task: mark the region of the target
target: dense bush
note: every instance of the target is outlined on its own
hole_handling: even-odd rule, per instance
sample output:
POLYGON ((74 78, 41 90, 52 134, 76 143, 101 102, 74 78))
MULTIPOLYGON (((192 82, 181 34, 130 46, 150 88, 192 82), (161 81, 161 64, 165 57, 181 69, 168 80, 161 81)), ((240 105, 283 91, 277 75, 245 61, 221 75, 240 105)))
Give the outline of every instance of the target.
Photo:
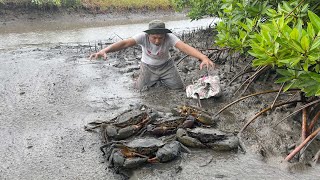
POLYGON ((285 89, 294 88, 299 88, 309 96, 320 96, 320 19, 318 15, 320 14, 320 2, 317 0, 291 0, 287 1, 269 0, 194 0, 188 1, 184 0, 172 0, 178 10, 189 9, 189 15, 191 19, 198 19, 208 15, 218 17, 222 20, 216 26, 218 33, 216 40, 216 45, 229 48, 236 52, 244 54, 249 54, 254 57, 253 66, 270 66, 277 70, 281 77, 276 82, 286 84, 285 89))

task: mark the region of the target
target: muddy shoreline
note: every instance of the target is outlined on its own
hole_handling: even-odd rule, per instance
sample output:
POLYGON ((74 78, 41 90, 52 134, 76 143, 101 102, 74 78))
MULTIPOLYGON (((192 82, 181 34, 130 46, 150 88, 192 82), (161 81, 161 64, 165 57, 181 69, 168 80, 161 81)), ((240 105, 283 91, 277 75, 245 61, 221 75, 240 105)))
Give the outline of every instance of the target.
POLYGON ((130 10, 124 10, 120 12, 116 10, 111 10, 98 13, 81 9, 77 11, 73 10, 53 10, 49 13, 39 10, 29 10, 24 8, 20 9, 0 9, 0 33, 19 33, 29 31, 37 31, 37 28, 43 24, 42 29, 53 30, 65 30, 79 28, 99 27, 117 25, 138 23, 147 22, 153 19, 161 17, 162 20, 176 20, 187 19, 185 12, 176 12, 172 10, 162 10, 162 9, 150 11, 145 9, 128 11, 130 10))
MULTIPOLYGON (((89 61, 86 56, 94 50, 87 43, 83 42, 75 45, 59 43, 53 44, 38 44, 1 50, 0 65, 0 134, 1 138, 0 159, 3 163, 0 167, 0 179, 121 179, 121 177, 108 169, 99 149, 101 140, 99 134, 86 132, 82 127, 95 120, 108 120, 136 103, 142 103, 162 111, 166 111, 177 105, 186 104, 196 105, 197 101, 186 98, 185 91, 172 91, 162 87, 155 88, 147 92, 139 93, 132 88, 139 64, 139 49, 131 48, 115 53, 110 54, 109 61, 89 61)), ((134 172, 132 179, 252 179, 272 179, 276 178, 285 179, 319 179, 319 166, 309 167, 303 164, 295 166, 282 160, 288 152, 288 147, 299 141, 300 129, 299 121, 288 120, 274 128, 274 124, 283 117, 294 111, 295 106, 285 106, 257 119, 244 133, 242 137, 248 152, 244 154, 240 153, 219 153, 208 150, 193 150, 192 154, 183 156, 176 161, 170 163, 144 167, 134 172), (208 157, 212 157, 213 161, 203 168, 208 157)), ((7 15, 1 14, 1 33, 19 33, 19 29, 33 31, 32 23, 51 22, 54 24, 67 24, 74 23, 75 28, 85 25, 89 27, 103 25, 117 21, 125 23, 146 22, 160 15, 162 19, 186 18, 184 14, 162 11, 136 14, 101 14, 97 15, 89 14, 70 14, 66 13, 51 15, 27 14, 22 13, 7 15)), ((208 74, 220 76, 223 95, 219 98, 212 98, 202 101, 202 106, 210 112, 214 113, 228 103, 237 98, 234 94, 244 77, 238 79, 229 86, 228 82, 249 62, 234 60, 225 62, 224 55, 217 62, 217 68, 208 74)), ((225 131, 236 132, 256 113, 272 102, 274 94, 247 99, 231 107, 220 115, 218 119, 218 128, 225 131)), ((198 62, 192 58, 187 58, 177 65, 182 78, 186 85, 209 72, 198 70, 198 62)), ((181 39, 190 44, 201 49, 206 49, 213 41, 211 31, 203 30, 185 35, 181 39)), ((248 89, 248 93, 256 92, 269 89, 278 89, 279 85, 271 83, 269 76, 258 80, 248 89)), ((315 141, 308 153, 310 157, 319 146, 319 141, 315 141)), ((173 49, 173 58, 177 61, 185 55, 173 49)), ((287 99, 295 94, 289 94, 278 97, 282 99, 287 99)), ((71 26, 67 26, 61 29, 67 29, 71 26)))

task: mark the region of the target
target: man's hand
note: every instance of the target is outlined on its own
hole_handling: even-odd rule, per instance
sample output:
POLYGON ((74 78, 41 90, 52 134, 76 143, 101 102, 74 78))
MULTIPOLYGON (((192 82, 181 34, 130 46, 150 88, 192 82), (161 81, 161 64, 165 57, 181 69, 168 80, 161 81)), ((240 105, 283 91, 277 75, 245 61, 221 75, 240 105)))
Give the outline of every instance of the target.
POLYGON ((212 68, 214 69, 215 68, 215 64, 207 57, 203 57, 205 58, 201 59, 200 67, 200 71, 205 65, 207 68, 207 69, 212 68))
POLYGON ((92 60, 92 58, 97 59, 100 57, 104 57, 103 58, 105 61, 107 59, 107 55, 106 55, 105 51, 102 50, 96 53, 94 53, 90 55, 89 59, 92 60))

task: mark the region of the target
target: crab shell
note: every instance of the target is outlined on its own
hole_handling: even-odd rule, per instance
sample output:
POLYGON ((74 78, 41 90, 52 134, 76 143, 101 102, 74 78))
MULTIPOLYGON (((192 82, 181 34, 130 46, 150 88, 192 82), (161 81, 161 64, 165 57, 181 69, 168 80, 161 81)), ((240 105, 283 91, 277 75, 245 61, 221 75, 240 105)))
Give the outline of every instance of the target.
POLYGON ((148 117, 148 113, 146 111, 142 111, 138 109, 134 109, 123 113, 116 117, 115 122, 116 123, 113 123, 114 126, 123 128, 124 127, 129 126, 127 125, 132 125, 137 124, 148 117))
POLYGON ((209 147, 215 150, 220 151, 227 151, 235 149, 237 149, 239 145, 239 141, 238 137, 230 133, 224 132, 216 129, 208 128, 204 128, 196 127, 198 128, 183 130, 185 129, 179 129, 177 132, 177 139, 183 144, 187 146, 192 147, 200 148, 209 147))
POLYGON ((165 144, 164 142, 158 139, 154 138, 137 138, 139 139, 135 139, 127 143, 123 144, 126 147, 130 150, 134 152, 139 153, 144 155, 148 155, 155 154, 159 148, 163 147, 165 144))
POLYGON ((217 122, 213 119, 211 114, 203 110, 192 106, 188 106, 184 105, 185 106, 178 106, 177 108, 173 108, 171 111, 174 115, 178 115, 181 116, 186 117, 191 115, 192 116, 199 122, 206 125, 212 125, 216 123, 217 122))
POLYGON ((175 133, 178 128, 191 128, 194 126, 194 122, 195 120, 193 116, 183 117, 178 116, 176 117, 162 118, 158 120, 158 121, 148 125, 147 127, 147 131, 152 134, 157 136, 161 136, 169 134, 175 133))

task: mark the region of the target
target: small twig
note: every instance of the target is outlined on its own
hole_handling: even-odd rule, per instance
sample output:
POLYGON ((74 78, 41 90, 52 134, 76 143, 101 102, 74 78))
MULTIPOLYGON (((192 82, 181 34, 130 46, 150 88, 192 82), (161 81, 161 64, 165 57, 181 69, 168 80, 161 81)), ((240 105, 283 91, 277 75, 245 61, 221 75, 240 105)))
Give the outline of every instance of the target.
MULTIPOLYGON (((214 116, 216 116, 229 107, 234 104, 242 100, 253 96, 258 96, 256 95, 271 93, 277 92, 280 90, 269 90, 267 91, 259 92, 245 96, 238 99, 230 103, 217 112, 214 116)), ((297 91, 297 89, 290 89, 287 91, 297 91)))
POLYGON ((305 151, 308 146, 315 140, 318 135, 319 137, 320 132, 314 137, 316 138, 311 139, 303 149, 301 150, 300 155, 304 154, 305 151))
POLYGON ((179 65, 182 61, 183 60, 190 55, 185 55, 185 56, 181 58, 178 60, 176 65, 179 65))
POLYGON ((124 39, 118 35, 119 34, 113 33, 122 40, 124 39))
POLYGON ((245 84, 253 78, 261 71, 266 67, 268 66, 264 66, 262 67, 258 67, 256 72, 251 76, 243 82, 234 94, 236 94, 244 85, 245 84))
MULTIPOLYGON (((269 107, 264 109, 258 113, 244 125, 244 127, 238 132, 240 133, 246 129, 249 125, 250 124, 257 118, 262 114, 272 109, 271 108, 269 105, 269 107)), ((278 107, 283 105, 288 104, 294 103, 301 102, 301 100, 296 100, 298 101, 285 102, 274 105, 274 107, 278 107)))
POLYGON ((289 117, 300 111, 305 108, 310 106, 316 103, 320 102, 320 99, 316 100, 304 105, 305 106, 302 106, 297 110, 287 116, 279 121, 273 128, 275 128, 277 126, 289 117))
POLYGON ((308 133, 307 130, 307 108, 304 108, 302 111, 302 127, 301 136, 303 142, 306 138, 308 133))
POLYGON ((271 106, 271 109, 273 109, 273 107, 276 102, 276 101, 278 98, 280 94, 283 89, 285 83, 282 83, 281 87, 280 88, 278 93, 277 94, 277 95, 274 100, 271 106))
POLYGON ((247 66, 248 68, 251 62, 250 63, 245 66, 245 67, 241 72, 234 76, 235 77, 231 80, 230 81, 228 84, 229 87, 232 83, 233 82, 239 77, 247 73, 253 72, 251 68, 250 68, 247 69, 247 66))
POLYGON ((318 152, 317 152, 312 160, 312 162, 311 166, 315 166, 320 157, 320 148, 318 152))
POLYGON ((212 155, 210 159, 210 160, 203 165, 198 166, 200 167, 204 167, 210 164, 213 160, 214 159, 212 155))
MULTIPOLYGON (((304 141, 306 138, 308 133, 307 130, 307 108, 304 108, 302 111, 302 122, 301 127, 302 125, 301 130, 301 141, 304 141)), ((300 152, 300 156, 299 161, 304 161, 305 157, 305 154, 304 154, 300 152)), ((303 151, 303 153, 306 148, 305 146, 302 151, 303 151)))
POLYGON ((310 135, 297 147, 285 158, 286 161, 290 161, 305 145, 311 140, 317 136, 320 131, 320 128, 319 128, 310 135))
POLYGON ((308 132, 312 132, 312 131, 314 127, 314 126, 318 120, 320 116, 320 111, 318 111, 316 115, 314 117, 310 123, 308 128, 308 132))

